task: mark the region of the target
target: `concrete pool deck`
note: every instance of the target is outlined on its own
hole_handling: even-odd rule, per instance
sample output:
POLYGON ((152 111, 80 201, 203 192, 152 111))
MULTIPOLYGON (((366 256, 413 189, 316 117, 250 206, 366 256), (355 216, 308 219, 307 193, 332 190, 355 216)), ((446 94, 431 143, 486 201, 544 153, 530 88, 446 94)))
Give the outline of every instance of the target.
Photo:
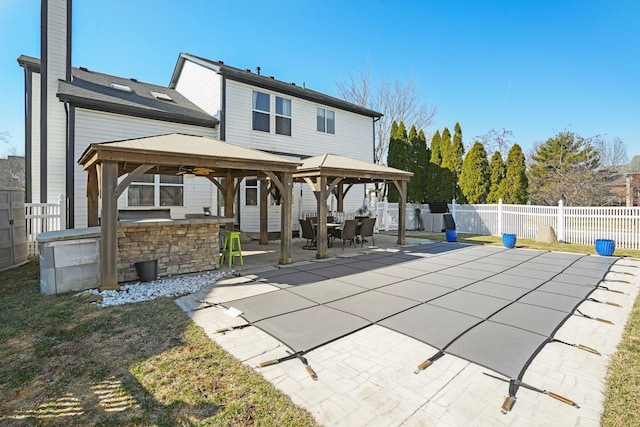
MULTIPOLYGON (((278 245, 263 246, 243 243, 244 267, 229 278, 176 301, 212 339, 241 361, 259 372, 300 406, 308 410, 322 425, 445 425, 590 425, 597 426, 602 412, 604 381, 610 357, 614 354, 639 289, 638 269, 640 260, 620 259, 605 277, 603 286, 624 291, 622 295, 599 289, 590 295, 593 299, 618 303, 621 308, 585 300, 578 309, 591 316, 611 320, 612 324, 572 315, 555 334, 555 338, 570 343, 580 343, 599 350, 600 356, 560 343, 547 343, 528 368, 522 382, 542 388, 574 400, 581 408, 570 406, 539 393, 521 387, 517 394, 517 402, 509 414, 501 414, 500 407, 508 393, 508 384, 483 374, 495 372, 446 353, 432 367, 416 374, 416 367, 438 350, 407 336, 377 325, 370 326, 310 351, 304 356, 319 378, 315 382, 308 374, 301 360, 295 359, 262 368, 258 367, 261 362, 286 356, 288 347, 263 331, 253 326, 221 333, 217 330, 246 323, 241 318, 228 317, 223 306, 204 304, 198 301, 220 302, 233 300, 276 290, 272 285, 250 280, 252 273, 276 268, 278 245)), ((403 250, 394 244, 395 236, 375 235, 377 247, 332 249, 331 255, 347 258, 365 252, 396 252, 403 250)), ((301 243, 294 243, 294 265, 326 261, 314 261, 315 252, 298 249, 301 243)), ((419 239, 409 239, 409 245, 427 242, 419 239)))

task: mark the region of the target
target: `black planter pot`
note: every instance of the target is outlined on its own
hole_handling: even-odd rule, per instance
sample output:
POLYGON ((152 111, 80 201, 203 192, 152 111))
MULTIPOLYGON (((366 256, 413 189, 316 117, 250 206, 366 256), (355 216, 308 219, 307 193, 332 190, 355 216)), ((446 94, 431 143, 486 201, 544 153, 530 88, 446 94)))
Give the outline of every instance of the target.
POLYGON ((153 260, 144 261, 135 263, 136 272, 140 281, 145 282, 154 281, 157 277, 157 260, 155 259, 153 260))

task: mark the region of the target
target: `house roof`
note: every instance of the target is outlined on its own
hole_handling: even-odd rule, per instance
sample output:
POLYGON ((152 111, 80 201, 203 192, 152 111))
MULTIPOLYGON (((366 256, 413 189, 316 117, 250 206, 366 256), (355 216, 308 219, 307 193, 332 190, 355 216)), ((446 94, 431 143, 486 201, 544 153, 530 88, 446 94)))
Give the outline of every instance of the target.
POLYGON ((302 161, 302 164, 294 175, 296 179, 321 176, 332 177, 343 177, 344 181, 353 183, 392 180, 408 181, 413 175, 413 173, 373 163, 334 154, 324 154, 318 156, 310 157, 302 161))
MULTIPOLYGON (((220 122, 206 113, 174 89, 152 84, 140 82, 134 79, 124 78, 92 71, 85 68, 72 67, 73 80, 69 82, 60 80, 58 87, 58 97, 63 101, 67 101, 77 106, 91 109, 154 119, 209 127, 213 127, 220 122), (131 92, 122 91, 111 87, 113 83, 129 87, 131 92), (171 100, 157 99, 151 92, 167 94, 171 100)), ((40 59, 22 55, 18 60, 20 65, 35 72, 40 72, 40 59)))
POLYGON ((186 166, 194 168, 208 168, 214 171, 207 173, 195 173, 199 175, 223 176, 230 171, 243 176, 254 175, 256 171, 267 170, 277 172, 287 171, 294 172, 300 163, 254 149, 243 147, 207 137, 175 133, 162 135, 91 144, 87 147, 78 161, 86 169, 97 163, 107 160, 121 162, 121 173, 130 172, 141 164, 154 164, 154 173, 173 175, 186 166))
POLYGON ((362 107, 357 105, 304 87, 299 86, 294 83, 289 83, 278 80, 271 76, 262 75, 227 65, 220 61, 214 61, 203 58, 187 53, 181 53, 178 59, 169 87, 175 88, 185 61, 188 60, 212 70, 229 79, 261 88, 278 92, 327 106, 375 118, 383 116, 382 113, 362 107))

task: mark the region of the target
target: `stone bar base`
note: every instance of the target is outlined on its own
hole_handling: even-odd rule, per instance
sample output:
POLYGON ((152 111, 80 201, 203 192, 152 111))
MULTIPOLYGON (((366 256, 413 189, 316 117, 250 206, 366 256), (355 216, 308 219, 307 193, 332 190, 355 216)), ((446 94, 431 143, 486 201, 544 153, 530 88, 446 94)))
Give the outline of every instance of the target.
POLYGON ((118 227, 118 282, 132 281, 137 279, 135 263, 154 259, 158 259, 158 276, 164 276, 197 272, 219 268, 219 238, 220 224, 213 219, 157 220, 129 222, 119 222, 118 227))

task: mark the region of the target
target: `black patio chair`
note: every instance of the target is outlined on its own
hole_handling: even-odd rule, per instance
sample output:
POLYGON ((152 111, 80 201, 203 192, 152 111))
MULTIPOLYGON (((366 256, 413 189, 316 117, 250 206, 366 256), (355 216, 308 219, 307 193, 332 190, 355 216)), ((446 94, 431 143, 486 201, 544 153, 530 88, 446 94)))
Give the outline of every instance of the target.
POLYGON ((356 236, 357 222, 356 220, 345 220, 343 224, 342 228, 337 228, 332 230, 332 237, 342 240, 342 249, 344 249, 344 242, 348 240, 350 242, 350 246, 353 243, 356 236))
POLYGON ((365 218, 362 223, 360 227, 361 246, 362 248, 365 241, 365 237, 371 237, 373 245, 375 245, 375 242, 373 238, 374 226, 375 226, 376 218, 365 218))
POLYGON ((301 237, 308 239, 302 249, 316 249, 316 238, 312 222, 308 219, 304 220, 300 218, 301 233, 301 237))

